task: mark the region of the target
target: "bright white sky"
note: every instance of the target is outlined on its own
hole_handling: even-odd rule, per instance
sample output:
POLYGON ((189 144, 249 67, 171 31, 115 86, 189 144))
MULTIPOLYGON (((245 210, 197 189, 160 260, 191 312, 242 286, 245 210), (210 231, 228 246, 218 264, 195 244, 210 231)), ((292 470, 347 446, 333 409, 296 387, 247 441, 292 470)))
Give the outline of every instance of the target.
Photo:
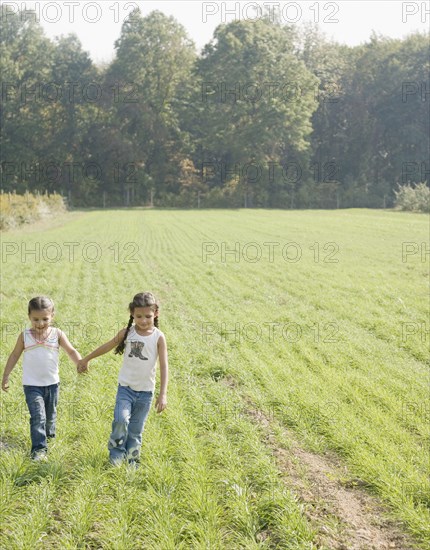
POLYGON ((88 51, 95 62, 109 61, 114 55, 114 42, 119 37, 122 24, 128 13, 137 5, 145 15, 156 9, 173 16, 183 25, 199 50, 211 40, 215 28, 221 23, 241 19, 253 19, 258 17, 258 10, 265 6, 280 14, 282 21, 299 25, 307 20, 317 22, 322 30, 330 37, 339 42, 354 45, 368 41, 372 31, 391 37, 401 38, 416 30, 428 31, 430 24, 430 1, 374 0, 351 0, 323 1, 312 0, 282 1, 220 1, 182 0, 133 1, 123 0, 67 0, 42 0, 38 2, 2 1, 2 17, 6 17, 8 11, 36 8, 40 16, 40 21, 48 36, 52 37, 73 32, 79 37, 84 49, 88 51))

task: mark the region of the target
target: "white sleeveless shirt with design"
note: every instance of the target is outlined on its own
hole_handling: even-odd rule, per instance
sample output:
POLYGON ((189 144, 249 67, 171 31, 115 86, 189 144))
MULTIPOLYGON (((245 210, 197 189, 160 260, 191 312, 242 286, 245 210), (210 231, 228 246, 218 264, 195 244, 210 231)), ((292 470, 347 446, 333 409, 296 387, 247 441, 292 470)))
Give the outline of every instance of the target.
POLYGON ((118 378, 118 383, 122 386, 127 386, 136 391, 150 391, 154 392, 156 375, 156 365, 158 357, 158 339, 163 333, 155 326, 152 335, 146 336, 142 336, 137 333, 133 325, 130 329, 126 339, 122 366, 118 378))
POLYGON ((44 386, 48 386, 59 382, 59 329, 52 327, 50 333, 47 339, 39 342, 32 333, 30 329, 25 329, 23 333, 24 343, 23 370, 23 377, 22 379, 23 385, 44 386))

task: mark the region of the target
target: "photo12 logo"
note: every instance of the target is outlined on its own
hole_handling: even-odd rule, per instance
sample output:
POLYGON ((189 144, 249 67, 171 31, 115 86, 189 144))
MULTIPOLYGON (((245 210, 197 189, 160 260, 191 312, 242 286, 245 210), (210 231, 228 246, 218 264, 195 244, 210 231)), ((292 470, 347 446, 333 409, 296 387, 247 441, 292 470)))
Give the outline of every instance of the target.
POLYGON ((221 402, 213 403, 208 401, 202 404, 202 417, 205 422, 215 422, 219 421, 224 422, 230 419, 234 420, 245 415, 243 408, 238 404, 230 404, 225 402, 221 402))
POLYGON ((402 83, 402 102, 405 103, 410 102, 412 97, 415 101, 417 98, 421 100, 421 102, 426 102, 430 94, 429 83, 424 81, 419 82, 415 81, 407 81, 402 83))
MULTIPOLYGON (((236 242, 232 244, 224 242, 207 241, 202 243, 202 263, 218 261, 222 263, 240 263, 241 261, 249 263, 256 263, 262 261, 268 261, 270 264, 282 257, 283 262, 290 263, 296 263, 303 259, 303 250, 301 245, 295 242, 288 242, 284 243, 276 242, 266 242, 260 243, 255 241, 244 243, 236 242)), ((336 257, 340 249, 338 243, 334 242, 323 243, 315 242, 304 249, 312 251, 307 253, 308 259, 312 258, 315 263, 339 263, 339 258, 336 257)))
POLYGON ((302 164, 296 161, 290 161, 280 162, 275 160, 260 163, 253 160, 243 163, 230 163, 222 162, 204 161, 200 164, 199 171, 199 176, 203 184, 224 184, 228 182, 240 183, 242 181, 250 184, 254 184, 266 182, 271 184, 276 182, 290 185, 299 183, 301 181, 313 180, 314 183, 338 183, 341 167, 336 161, 332 160, 302 164))
POLYGON ((335 2, 274 2, 270 1, 254 2, 223 1, 221 2, 202 2, 202 22, 204 23, 216 21, 220 23, 226 23, 234 21, 256 21, 265 18, 269 19, 271 22, 280 21, 285 24, 290 24, 297 23, 303 20, 310 20, 316 23, 335 24, 340 23, 339 17, 340 9, 339 3, 335 2))
MULTIPOLYGON (((58 409, 64 422, 71 423, 98 424, 101 422, 108 422, 112 414, 112 406, 99 398, 94 398, 88 397, 86 401, 85 409, 82 408, 82 403, 78 400, 73 399, 69 400, 65 399, 60 400, 58 409)), ((29 414, 27 404, 23 401, 2 400, 0 403, 0 422, 5 422, 11 418, 16 422, 23 421, 28 422, 29 418, 29 414)))
POLYGON ((22 263, 39 262, 56 263, 62 261, 69 263, 77 261, 82 261, 90 263, 95 263, 101 261, 104 256, 108 256, 109 260, 115 263, 139 263, 137 255, 139 251, 139 247, 137 243, 133 242, 121 243, 117 242, 107 245, 92 241, 83 243, 75 241, 71 242, 37 242, 29 243, 25 241, 18 242, 14 241, 2 241, 1 246, 1 263, 16 261, 22 263))
POLYGON ((118 183, 122 182, 127 183, 136 183, 139 164, 134 162, 124 162, 126 163, 113 162, 110 166, 106 166, 94 161, 84 162, 58 162, 54 160, 50 160, 46 162, 36 161, 31 163, 23 162, 10 162, 6 161, 2 162, 0 172, 0 180, 2 185, 9 186, 18 181, 23 182, 27 182, 33 185, 37 184, 52 185, 70 185, 79 182, 100 182, 104 179, 118 183))
POLYGON ((402 405, 401 416, 403 422, 412 423, 421 423, 426 426, 430 421, 430 402, 428 399, 425 401, 402 401, 402 405))
POLYGON ((209 321, 201 324, 202 342, 231 342, 242 343, 272 342, 282 340, 288 343, 296 343, 304 337, 310 338, 315 343, 319 342, 326 343, 336 343, 340 340, 338 336, 339 330, 339 326, 336 322, 314 323, 310 325, 301 324, 294 322, 283 323, 272 321, 257 322, 251 321, 244 323, 236 322, 232 324, 209 321))
MULTIPOLYGON (((235 104, 240 101, 242 102, 256 104, 261 101, 271 100, 275 99, 287 103, 295 103, 307 97, 306 91, 301 82, 289 81, 285 82, 273 81, 264 81, 246 82, 206 81, 201 83, 201 99, 203 103, 208 104, 208 103, 235 104)), ((341 90, 340 85, 333 81, 329 81, 322 84, 320 83, 310 88, 314 93, 314 100, 329 103, 337 103, 340 99, 340 94, 341 90)), ((318 72, 316 76, 320 76, 318 72)))
POLYGON ((418 257, 422 263, 428 262, 430 254, 430 246, 428 242, 423 242, 419 243, 415 242, 402 242, 402 263, 406 263, 412 259, 417 261, 418 257))
POLYGON ((134 82, 117 82, 109 86, 103 86, 103 83, 91 81, 90 82, 66 81, 62 82, 56 81, 45 82, 7 81, 2 81, 2 101, 6 104, 11 103, 15 106, 19 106, 38 103, 53 104, 55 103, 68 104, 96 103, 105 100, 106 102, 110 100, 114 103, 138 103, 143 97, 141 93, 143 88, 134 82))
POLYGON ((425 162, 421 162, 409 161, 402 163, 402 183, 408 183, 411 181, 420 181, 424 182, 430 180, 430 170, 428 164, 425 162))
MULTIPOLYGON (((12 17, 18 15, 21 21, 26 21, 30 20, 52 24, 63 22, 73 23, 82 21, 88 24, 93 24, 107 22, 122 23, 132 14, 134 10, 139 9, 139 3, 131 1, 112 2, 106 1, 91 1, 87 2, 77 1, 68 1, 60 2, 54 1, 32 2, 22 2, 8 1, 1 4, 1 19, 2 21, 12 17)), ((142 7, 145 3, 140 2, 142 7)))
POLYGON ((430 16, 430 3, 424 1, 418 2, 402 2, 402 23, 409 23, 411 19, 414 21, 420 21, 421 23, 425 23, 429 20, 430 16))
MULTIPOLYGON (((85 342, 87 346, 97 343, 106 338, 114 338, 123 327, 122 323, 118 322, 109 327, 93 322, 88 322, 84 323, 76 321, 63 320, 60 322, 55 322, 55 327, 66 332, 71 341, 80 340, 85 342)), ((14 342, 18 336, 29 326, 29 322, 0 322, 1 344, 8 344, 14 342)))

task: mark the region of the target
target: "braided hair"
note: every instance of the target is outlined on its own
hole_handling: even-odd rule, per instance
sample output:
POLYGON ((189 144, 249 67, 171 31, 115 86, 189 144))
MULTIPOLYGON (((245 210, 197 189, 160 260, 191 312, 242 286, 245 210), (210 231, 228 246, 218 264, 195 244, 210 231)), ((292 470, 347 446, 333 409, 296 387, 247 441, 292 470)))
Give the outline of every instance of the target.
MULTIPOLYGON (((151 307, 157 314, 159 307, 159 305, 155 297, 151 292, 145 292, 136 294, 133 299, 129 306, 130 317, 122 340, 119 344, 115 349, 114 354, 123 354, 125 347, 125 342, 130 329, 133 324, 134 316, 133 318, 134 309, 138 307, 151 307)), ((154 324, 158 329, 158 316, 154 318, 154 324)))

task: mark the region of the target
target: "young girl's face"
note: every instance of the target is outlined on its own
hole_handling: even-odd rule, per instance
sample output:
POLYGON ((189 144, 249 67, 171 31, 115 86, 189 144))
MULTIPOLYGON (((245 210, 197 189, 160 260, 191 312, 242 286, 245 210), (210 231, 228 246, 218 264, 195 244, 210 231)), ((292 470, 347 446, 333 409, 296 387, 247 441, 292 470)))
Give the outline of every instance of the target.
POLYGON ((34 310, 30 312, 29 316, 30 322, 31 320, 32 328, 37 332, 42 332, 48 328, 52 322, 53 314, 52 310, 48 309, 42 310, 34 310))
POLYGON ((152 305, 147 307, 136 307, 132 313, 134 320, 135 325, 142 331, 146 331, 150 329, 154 326, 154 320, 157 314, 156 314, 152 305))

